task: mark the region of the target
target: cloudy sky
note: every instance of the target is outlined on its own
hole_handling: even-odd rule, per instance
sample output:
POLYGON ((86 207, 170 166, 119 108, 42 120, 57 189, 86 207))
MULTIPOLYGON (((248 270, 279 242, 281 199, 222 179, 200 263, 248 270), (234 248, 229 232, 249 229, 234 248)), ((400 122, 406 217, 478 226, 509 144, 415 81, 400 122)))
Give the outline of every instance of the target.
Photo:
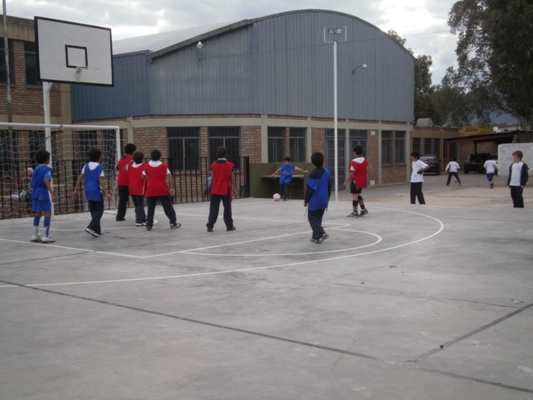
POLYGON ((222 22, 254 18, 287 11, 302 9, 319 9, 339 11, 358 17, 376 26, 386 33, 390 29, 395 30, 400 36, 407 39, 405 46, 412 49, 415 55, 430 55, 433 60, 432 76, 434 85, 440 83, 447 67, 455 65, 455 55, 456 37, 450 34, 447 24, 448 14, 455 0, 339 0, 258 0, 254 1, 232 0, 203 0, 197 1, 169 0, 7 0, 6 5, 8 15, 32 19, 36 16, 69 21, 111 28, 113 40, 222 22))

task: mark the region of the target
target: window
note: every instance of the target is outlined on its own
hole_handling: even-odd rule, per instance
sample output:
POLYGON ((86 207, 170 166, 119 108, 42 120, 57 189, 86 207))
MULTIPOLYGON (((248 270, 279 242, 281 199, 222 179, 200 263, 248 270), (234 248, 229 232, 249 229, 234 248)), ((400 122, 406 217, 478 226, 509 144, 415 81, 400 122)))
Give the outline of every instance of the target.
POLYGON ((421 139, 419 138, 413 138, 413 151, 421 152, 420 151, 420 147, 421 139))
POLYGON ((382 140, 381 138, 382 146, 382 164, 392 164, 393 162, 393 132, 391 131, 383 131, 382 134, 382 140))
MULTIPOLYGON (((4 43, 4 38, 0 38, 0 83, 7 83, 6 74, 5 52, 4 43)), ((10 83, 14 85, 14 66, 13 57, 14 59, 13 52, 13 40, 8 40, 9 63, 10 75, 10 83)))
POLYGON ((104 144, 101 149, 102 151, 102 158, 103 164, 106 170, 111 171, 115 170, 118 162, 117 157, 117 149, 116 134, 114 130, 105 130, 102 132, 103 138, 103 142, 104 144))
POLYGON ((216 153, 217 148, 221 146, 226 148, 227 152, 227 159, 234 163, 236 169, 240 169, 240 127, 230 127, 218 128, 214 128, 208 128, 209 146, 209 155, 211 160, 217 160, 216 153))
POLYGON ((349 132, 350 142, 350 146, 349 153, 350 157, 353 157, 353 149, 356 145, 360 145, 363 149, 363 151, 362 156, 366 158, 367 142, 367 131, 365 130, 350 130, 349 132))
POLYGON ((199 170, 200 168, 200 131, 199 127, 183 128, 173 127, 175 128, 167 128, 168 158, 168 163, 170 171, 199 170))
POLYGON ((32 86, 41 86, 42 82, 38 78, 37 62, 36 49, 36 44, 33 42, 26 42, 25 40, 24 45, 25 56, 26 78, 26 84, 32 86))
POLYGON ((395 163, 402 164, 406 163, 405 156, 405 144, 406 132, 396 132, 395 135, 395 163))
POLYGON ((16 131, 12 131, 10 136, 10 131, 0 131, 0 173, 8 173, 11 171, 17 171, 19 159, 17 133, 16 131))
POLYGON ((290 128, 290 153, 291 161, 296 162, 306 162, 306 128, 290 128))
POLYGON ((79 159, 83 165, 91 160, 89 154, 92 148, 98 147, 97 132, 95 131, 81 131, 77 134, 79 134, 79 159))
POLYGON ((438 157, 436 158, 440 158, 440 150, 441 140, 439 139, 435 139, 434 142, 434 154, 438 157))
POLYGON ((424 154, 433 154, 432 151, 432 139, 430 138, 425 138, 424 141, 424 154))
POLYGON ((282 127, 268 127, 268 162, 283 162, 285 155, 285 136, 286 128, 282 127))

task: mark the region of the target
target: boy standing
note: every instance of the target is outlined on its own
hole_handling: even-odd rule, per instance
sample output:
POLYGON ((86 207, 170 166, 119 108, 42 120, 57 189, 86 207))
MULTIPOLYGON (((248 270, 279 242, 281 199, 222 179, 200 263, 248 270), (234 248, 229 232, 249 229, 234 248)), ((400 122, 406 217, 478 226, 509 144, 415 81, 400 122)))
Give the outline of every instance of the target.
POLYGON ((313 232, 311 242, 318 244, 329 238, 322 226, 322 219, 325 211, 328 206, 329 199, 331 192, 331 178, 330 173, 327 169, 323 168, 324 158, 324 154, 317 152, 311 156, 311 160, 316 169, 311 172, 308 178, 304 203, 304 207, 308 207, 308 220, 313 232))
POLYGON ((493 159, 490 158, 485 161, 484 166, 486 173, 487 180, 489 181, 490 186, 491 190, 494 186, 493 181, 493 177, 495 173, 498 169, 498 165, 497 164, 493 159))
POLYGON ((411 154, 412 166, 411 185, 410 196, 411 204, 416 204, 416 199, 418 199, 419 204, 425 204, 425 202, 422 190, 422 185, 424 181, 423 172, 430 168, 427 164, 420 160, 419 161, 420 153, 414 150, 411 154))
POLYGON ((85 179, 85 193, 88 203, 89 210, 91 214, 91 223, 86 227, 85 232, 94 237, 98 237, 102 234, 100 222, 104 212, 104 200, 102 195, 102 191, 109 200, 113 197, 107 190, 104 179, 104 166, 99 163, 101 156, 101 151, 96 148, 92 148, 89 153, 90 162, 84 166, 78 178, 73 194, 74 199, 78 197, 78 190, 82 180, 85 179))
POLYGON ((168 218, 170 223, 170 229, 178 229, 182 225, 176 222, 177 218, 176 213, 172 204, 171 196, 173 196, 175 192, 172 186, 172 176, 167 164, 160 162, 161 152, 155 149, 151 152, 151 159, 142 173, 143 179, 147 180, 147 188, 146 192, 147 204, 147 209, 146 230, 151 231, 153 227, 155 208, 158 201, 161 203, 165 214, 168 218))
POLYGON ((355 145, 353 151, 354 159, 350 162, 349 169, 349 174, 346 180, 343 184, 345 188, 350 181, 350 193, 352 193, 353 199, 352 203, 353 209, 352 213, 347 216, 350 217, 357 217, 367 215, 368 211, 365 207, 363 199, 361 195, 362 191, 367 185, 367 177, 368 161, 362 156, 363 148, 359 145, 355 145), (361 208, 361 213, 358 215, 358 204, 361 208))
POLYGON ((146 165, 144 162, 144 154, 141 152, 135 152, 133 155, 133 159, 131 163, 125 167, 128 172, 129 178, 129 195, 131 195, 135 208, 135 227, 141 227, 146 225, 146 214, 144 208, 144 198, 146 186, 146 181, 143 179, 142 174, 145 169, 146 165))
POLYGON ((31 192, 32 210, 34 214, 32 242, 52 243, 56 241, 51 236, 49 232, 51 221, 52 202, 56 202, 57 198, 51 186, 52 170, 48 165, 50 161, 50 153, 45 150, 41 150, 36 155, 36 160, 39 164, 33 172, 31 183, 31 192), (39 230, 40 218, 44 215, 44 220, 45 238, 41 237, 38 231, 39 230))
POLYGON ((233 231, 236 229, 233 223, 231 206, 232 194, 235 195, 235 177, 233 174, 234 164, 230 162, 226 159, 226 149, 223 147, 218 147, 216 154, 218 159, 211 164, 212 178, 211 196, 210 205, 210 210, 207 225, 207 232, 213 232, 213 228, 218 218, 220 203, 222 201, 224 208, 223 218, 226 226, 226 231, 233 231))
POLYGON ((513 203, 514 208, 524 208, 523 190, 528 180, 528 166, 522 161, 523 153, 519 150, 512 153, 513 158, 514 162, 510 165, 509 170, 509 175, 508 179, 507 184, 510 189, 510 192, 513 203))
POLYGON ((449 162, 445 169, 448 173, 448 176, 446 185, 447 187, 450 183, 452 176, 454 176, 456 180, 457 184, 458 182, 461 187, 462 185, 460 179, 458 175, 458 170, 460 169, 460 165, 457 162, 457 158, 454 157, 452 161, 449 162))
POLYGON ((281 171, 279 185, 280 183, 280 192, 283 197, 283 202, 288 200, 289 189, 290 183, 292 180, 292 175, 294 170, 300 171, 306 173, 309 171, 301 169, 291 163, 291 158, 287 156, 284 160, 284 164, 279 167, 273 174, 271 174, 272 177, 281 171))
POLYGON ((129 190, 129 173, 126 167, 133 159, 133 154, 136 150, 136 144, 128 143, 124 149, 124 154, 122 158, 118 161, 117 165, 118 173, 117 177, 118 195, 119 199, 117 209, 116 221, 125 221, 125 216, 127 207, 128 199, 130 195, 129 190))

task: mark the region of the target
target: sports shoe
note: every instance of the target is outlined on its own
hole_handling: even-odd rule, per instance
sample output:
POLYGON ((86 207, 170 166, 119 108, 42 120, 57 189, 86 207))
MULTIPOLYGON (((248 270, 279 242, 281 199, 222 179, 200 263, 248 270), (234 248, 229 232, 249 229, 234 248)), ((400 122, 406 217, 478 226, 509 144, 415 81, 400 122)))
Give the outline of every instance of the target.
POLYGON ((490 188, 492 189, 494 186, 493 182, 490 182, 490 188))
POLYGON ((355 218, 359 217, 359 214, 357 212, 353 212, 350 214, 346 216, 348 217, 355 218))
POLYGON ((363 210, 362 209, 359 215, 362 216, 366 215, 368 214, 368 210, 366 209, 363 210))
POLYGON ((225 230, 228 231, 235 231, 236 230, 235 226, 231 226, 233 227, 229 227, 225 230))
POLYGON ((120 219, 116 219, 116 222, 120 222, 125 221, 127 220, 124 218, 120 219))
POLYGON ((146 223, 135 223, 135 227, 141 227, 146 226, 146 223))
POLYGON ((94 237, 98 237, 98 234, 93 230, 89 228, 86 228, 85 231, 86 232, 92 236, 94 237))
POLYGON ((325 240, 329 238, 330 237, 326 234, 323 235, 317 239, 315 241, 316 244, 320 244, 321 243, 325 240))
POLYGON ((148 231, 152 231, 152 227, 146 226, 146 230, 148 231))
POLYGON ((311 238, 310 241, 311 242, 316 242, 316 239, 315 238, 311 238))
POLYGON ((213 232, 213 228, 207 227, 207 232, 213 232))
POLYGON ((31 242, 33 242, 37 243, 42 242, 42 238, 40 234, 36 235, 32 235, 31 238, 31 242))
POLYGON ((175 223, 170 225, 170 229, 176 229, 180 227, 182 225, 179 223, 175 223))
POLYGON ((44 243, 54 243, 55 241, 56 240, 51 237, 53 236, 48 236, 43 238, 42 238, 41 242, 44 243))

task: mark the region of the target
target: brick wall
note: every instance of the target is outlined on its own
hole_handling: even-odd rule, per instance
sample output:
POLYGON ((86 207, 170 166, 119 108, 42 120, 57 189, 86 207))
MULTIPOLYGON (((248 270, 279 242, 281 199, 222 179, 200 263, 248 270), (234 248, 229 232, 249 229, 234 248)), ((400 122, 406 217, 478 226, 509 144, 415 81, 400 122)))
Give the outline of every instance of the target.
POLYGON ((246 126, 241 128, 241 155, 250 157, 250 163, 261 163, 261 128, 257 126, 246 126))
POLYGON ((322 152, 325 156, 326 152, 326 138, 325 129, 321 128, 312 128, 311 135, 311 142, 312 140, 311 147, 311 153, 320 152, 322 152))
MULTIPOLYGON (((41 86, 26 86, 26 70, 24 46, 24 41, 34 41, 34 21, 20 18, 8 17, 9 38, 13 41, 13 51, 12 58, 14 83, 11 84, 12 112, 12 116, 44 116, 43 105, 43 90, 41 86)), ((50 113, 52 117, 61 117, 61 84, 55 83, 50 92, 50 113)), ((0 84, 0 114, 7 115, 6 84, 0 84)), ((0 24, 2 38, 0 38, 3 42, 3 25, 0 24)), ((18 121, 15 117, 13 121, 18 121)))

